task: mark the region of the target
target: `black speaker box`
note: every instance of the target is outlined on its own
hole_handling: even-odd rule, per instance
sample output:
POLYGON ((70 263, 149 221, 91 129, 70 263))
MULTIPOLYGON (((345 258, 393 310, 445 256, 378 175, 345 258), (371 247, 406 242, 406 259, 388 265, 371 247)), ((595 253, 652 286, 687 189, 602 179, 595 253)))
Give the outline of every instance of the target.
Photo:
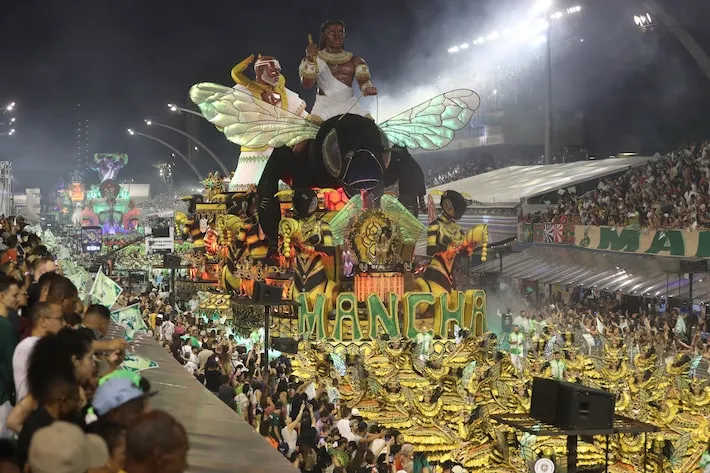
POLYGON ((264 303, 270 303, 279 302, 282 300, 283 290, 281 287, 268 285, 268 284, 257 282, 254 287, 253 300, 264 303))
POLYGON ((613 429, 615 404, 616 399, 614 395, 606 391, 590 388, 582 385, 565 382, 558 382, 557 403, 557 408, 555 425, 559 428, 567 430, 600 430, 613 429))
POLYGON ((536 377, 533 379, 530 412, 531 417, 545 424, 554 425, 556 416, 558 401, 557 399, 559 386, 557 381, 550 379, 536 377))
POLYGON ((294 339, 286 337, 271 337, 271 347, 275 350, 286 353, 293 354, 298 354, 298 341, 294 339))
POLYGON ((533 382, 530 415, 541 422, 566 430, 604 430, 613 428, 615 403, 616 399, 614 395, 605 391, 587 387, 583 385, 541 378, 534 378, 533 382))
POLYGON ((181 260, 180 256, 172 254, 163 254, 163 267, 170 269, 179 269, 180 267, 181 260))

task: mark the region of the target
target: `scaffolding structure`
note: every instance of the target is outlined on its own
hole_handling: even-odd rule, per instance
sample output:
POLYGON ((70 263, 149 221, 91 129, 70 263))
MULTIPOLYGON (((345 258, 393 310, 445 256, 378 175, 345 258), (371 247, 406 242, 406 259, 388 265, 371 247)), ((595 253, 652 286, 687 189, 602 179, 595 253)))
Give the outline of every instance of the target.
POLYGON ((13 214, 14 208, 14 199, 12 183, 13 177, 12 163, 9 161, 0 161, 0 215, 9 216, 13 214))

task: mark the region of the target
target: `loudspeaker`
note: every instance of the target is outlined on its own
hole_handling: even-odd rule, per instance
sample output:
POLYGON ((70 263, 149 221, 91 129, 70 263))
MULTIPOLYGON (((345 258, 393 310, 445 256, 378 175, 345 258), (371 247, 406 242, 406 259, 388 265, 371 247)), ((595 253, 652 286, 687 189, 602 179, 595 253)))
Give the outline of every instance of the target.
POLYGON ((533 418, 543 423, 551 425, 555 425, 555 420, 557 411, 558 399, 557 400, 559 386, 557 381, 550 379, 535 377, 533 380, 532 388, 530 414, 533 418))
POLYGON ((271 347, 275 350, 286 353, 293 354, 298 354, 298 341, 294 339, 286 337, 271 337, 271 347))
POLYGON ((260 282, 256 282, 254 286, 253 299, 256 301, 267 303, 274 302, 279 302, 282 300, 283 290, 282 288, 277 286, 273 286, 260 282))
POLYGON ((170 269, 180 269, 181 258, 177 255, 171 254, 163 254, 163 267, 170 269))
POLYGON ((558 382, 557 403, 557 411, 555 417, 555 425, 559 428, 567 430, 601 430, 613 428, 615 404, 616 399, 614 395, 606 391, 590 388, 582 385, 565 382, 558 382))

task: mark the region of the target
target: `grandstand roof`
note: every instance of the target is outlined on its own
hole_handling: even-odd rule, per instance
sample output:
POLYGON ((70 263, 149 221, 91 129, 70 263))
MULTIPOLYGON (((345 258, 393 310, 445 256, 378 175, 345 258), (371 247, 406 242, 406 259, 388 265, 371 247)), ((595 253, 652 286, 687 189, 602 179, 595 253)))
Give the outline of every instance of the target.
MULTIPOLYGON (((690 287, 688 279, 683 275, 677 258, 605 252, 558 245, 537 245, 526 248, 522 253, 514 253, 503 257, 503 276, 516 279, 536 281, 546 284, 559 284, 571 287, 579 286, 589 288, 639 295, 646 294, 651 297, 664 296, 686 298, 690 297, 690 287)), ((697 274, 694 279, 693 296, 694 301, 710 301, 710 279, 697 274)), ((500 259, 492 259, 472 269, 477 272, 499 272, 501 267, 500 259)))
POLYGON ((595 161, 581 161, 563 164, 524 166, 512 166, 477 175, 435 187, 429 190, 455 190, 469 195, 472 200, 487 206, 497 206, 512 207, 518 205, 522 199, 533 197, 590 180, 596 179, 622 171, 627 168, 639 166, 654 158, 637 156, 635 157, 613 158, 595 161))

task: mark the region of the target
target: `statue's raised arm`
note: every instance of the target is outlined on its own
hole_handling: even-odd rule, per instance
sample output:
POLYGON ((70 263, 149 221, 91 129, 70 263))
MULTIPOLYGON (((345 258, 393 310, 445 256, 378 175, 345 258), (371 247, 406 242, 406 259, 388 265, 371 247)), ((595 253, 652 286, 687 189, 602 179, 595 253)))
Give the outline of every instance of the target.
POLYGON ((345 22, 338 20, 330 20, 323 23, 320 29, 320 38, 317 46, 310 38, 306 51, 306 55, 301 62, 299 72, 302 86, 307 89, 317 87, 317 94, 315 104, 311 113, 312 118, 326 120, 340 114, 351 113, 369 117, 368 112, 358 104, 352 89, 353 82, 356 81, 363 95, 368 96, 377 95, 377 89, 372 83, 369 69, 365 61, 344 49, 344 42, 346 29, 345 22))

